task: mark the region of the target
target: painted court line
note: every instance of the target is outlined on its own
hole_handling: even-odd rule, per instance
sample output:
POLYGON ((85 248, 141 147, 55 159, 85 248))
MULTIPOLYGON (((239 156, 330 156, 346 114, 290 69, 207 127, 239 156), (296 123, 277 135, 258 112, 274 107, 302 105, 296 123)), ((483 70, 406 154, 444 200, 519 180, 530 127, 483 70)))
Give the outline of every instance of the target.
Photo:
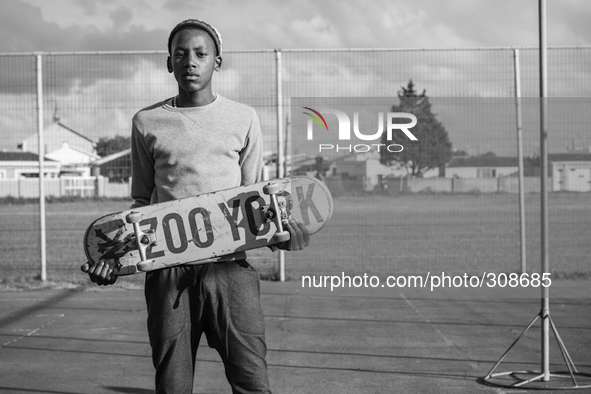
MULTIPOLYGON (((452 347, 456 349, 460 352, 463 357, 468 357, 463 350, 452 341, 443 334, 442 331, 437 328, 430 320, 426 318, 416 306, 402 293, 399 294, 411 308, 424 322, 429 324, 429 325, 435 332, 444 342, 447 346, 452 347)), ((478 369, 477 365, 472 362, 468 362, 468 364, 473 370, 477 371, 478 369)))
POLYGON ((55 317, 54 319, 31 330, 25 334, 10 341, 6 342, 1 345, 0 344, 0 348, 5 347, 6 347, 19 341, 24 338, 29 337, 36 334, 36 333, 54 323, 65 316, 65 314, 58 314, 54 315, 33 315, 36 317, 49 317, 47 316, 55 317))

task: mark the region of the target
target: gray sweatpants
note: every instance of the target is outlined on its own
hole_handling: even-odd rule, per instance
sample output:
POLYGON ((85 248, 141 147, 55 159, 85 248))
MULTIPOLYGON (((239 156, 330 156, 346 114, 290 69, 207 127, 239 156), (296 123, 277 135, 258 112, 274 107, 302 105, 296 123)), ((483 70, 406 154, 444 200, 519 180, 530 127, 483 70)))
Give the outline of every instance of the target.
POLYGON ((147 273, 145 291, 148 313, 148 330, 152 352, 153 363, 156 370, 156 393, 187 394, 192 393, 196 354, 201 335, 205 333, 209 346, 216 349, 223 360, 226 376, 234 394, 253 393, 270 393, 267 374, 264 318, 260 304, 260 284, 257 271, 245 261, 186 266, 179 266, 147 273))

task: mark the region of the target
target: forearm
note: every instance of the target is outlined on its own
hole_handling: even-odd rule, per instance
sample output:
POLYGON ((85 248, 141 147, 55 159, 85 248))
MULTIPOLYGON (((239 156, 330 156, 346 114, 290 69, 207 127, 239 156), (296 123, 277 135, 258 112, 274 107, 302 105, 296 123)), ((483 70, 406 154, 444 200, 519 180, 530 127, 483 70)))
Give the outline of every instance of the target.
POLYGON ((252 184, 260 181, 262 176, 263 158, 263 148, 262 133, 260 127, 258 116, 254 113, 247 139, 245 146, 241 154, 242 185, 252 184))
POLYGON ((131 196, 133 200, 132 208, 148 205, 151 203, 152 194, 155 186, 154 181, 154 166, 152 154, 149 150, 144 137, 135 126, 132 129, 131 147, 132 169, 132 173, 131 196))

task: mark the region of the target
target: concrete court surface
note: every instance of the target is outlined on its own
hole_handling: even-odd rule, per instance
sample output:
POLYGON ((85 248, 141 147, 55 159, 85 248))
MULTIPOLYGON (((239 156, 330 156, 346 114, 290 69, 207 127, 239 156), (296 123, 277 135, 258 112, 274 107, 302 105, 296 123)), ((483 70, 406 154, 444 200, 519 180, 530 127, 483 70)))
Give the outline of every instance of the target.
MULTIPOLYGON (((262 303, 266 315, 269 373, 273 393, 526 393, 534 390, 493 387, 483 384, 480 380, 540 310, 540 289, 441 289, 433 291, 406 288, 370 289, 354 288, 331 291, 325 288, 307 289, 299 282, 262 282, 262 303)), ((91 284, 75 289, 30 290, 0 293, 0 393, 41 393, 58 394, 113 393, 147 394, 152 392, 153 373, 145 325, 146 312, 141 288, 101 288, 91 284)), ((565 281, 554 281, 551 290, 551 316, 579 372, 591 373, 591 281, 565 281)), ((198 354, 194 393, 230 393, 217 352, 206 346, 203 338, 198 354)), ((539 320, 517 344, 496 371, 540 370, 541 330, 539 320)), ((551 372, 567 370, 551 334, 551 372)), ((570 384, 570 380, 552 378, 550 383, 570 384)), ((580 384, 591 384, 590 378, 579 379, 580 384)), ((590 393, 591 388, 575 391, 590 393)))

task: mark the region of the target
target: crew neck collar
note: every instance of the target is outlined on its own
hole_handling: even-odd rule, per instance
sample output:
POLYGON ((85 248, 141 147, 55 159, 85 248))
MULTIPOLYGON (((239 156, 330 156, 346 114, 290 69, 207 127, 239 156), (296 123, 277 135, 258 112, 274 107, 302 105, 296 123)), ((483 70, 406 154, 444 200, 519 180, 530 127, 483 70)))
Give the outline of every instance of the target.
POLYGON ((222 97, 218 94, 214 94, 214 100, 210 103, 202 106, 188 107, 179 107, 173 106, 173 101, 178 96, 171 97, 165 101, 163 107, 168 110, 175 111, 197 111, 210 108, 220 102, 222 97))

